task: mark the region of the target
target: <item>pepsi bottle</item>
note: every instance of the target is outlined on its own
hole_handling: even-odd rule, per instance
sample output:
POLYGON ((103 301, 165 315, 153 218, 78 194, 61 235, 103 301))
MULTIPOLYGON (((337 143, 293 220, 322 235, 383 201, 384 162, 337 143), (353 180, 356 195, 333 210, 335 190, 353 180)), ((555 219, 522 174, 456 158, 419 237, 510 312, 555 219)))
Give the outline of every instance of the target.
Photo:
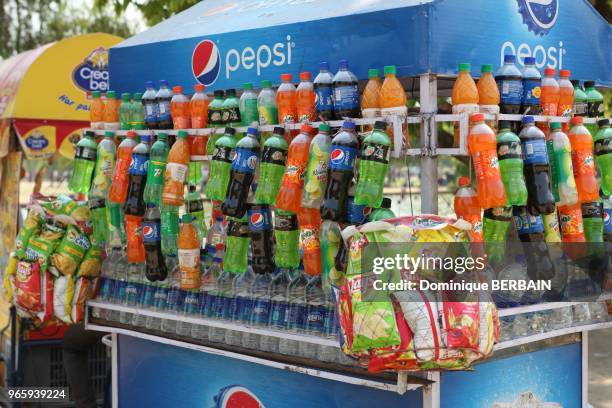
POLYGON ((535 213, 526 206, 513 206, 513 216, 518 236, 522 244, 524 253, 527 261, 527 272, 529 277, 534 280, 545 279, 551 279, 554 275, 555 271, 553 263, 549 253, 549 249, 544 237, 544 225, 542 215, 535 213))
POLYGON ((124 205, 125 215, 129 215, 141 217, 145 214, 144 192, 147 178, 151 136, 146 134, 140 136, 141 142, 135 146, 132 152, 132 160, 129 168, 128 187, 127 199, 124 205))
POLYGON ((344 221, 347 205, 348 191, 352 181, 354 165, 359 146, 359 142, 355 132, 355 124, 350 121, 345 121, 341 130, 332 140, 331 152, 328 167, 328 181, 320 210, 322 219, 326 219, 338 222, 344 221))
POLYGON ((313 83, 316 96, 316 108, 317 116, 322 120, 332 120, 336 117, 334 116, 333 89, 333 75, 331 74, 328 62, 321 62, 319 65, 320 72, 315 78, 313 83))
POLYGON ((354 74, 348 69, 348 60, 340 60, 338 66, 338 71, 332 80, 334 95, 334 113, 336 118, 357 118, 361 116, 360 101, 360 96, 358 86, 358 80, 354 74))
POLYGON ((173 129, 173 124, 170 109, 170 102, 172 98, 172 93, 168 87, 168 82, 165 80, 160 80, 160 87, 156 95, 157 107, 157 129, 173 129))
MULTIPOLYGON (((232 163, 230 175, 230 180, 227 189, 226 196, 221 206, 221 210, 225 215, 237 218, 241 218, 245 215, 247 208, 247 200, 254 177, 257 166, 260 147, 257 137, 258 133, 257 129, 249 127, 246 136, 241 139, 236 145, 236 151, 232 163)), ((260 181, 265 183, 265 180, 260 181)))
POLYGON ((145 250, 146 269, 145 276, 150 281, 162 281, 166 279, 167 275, 167 269, 161 246, 161 224, 159 208, 152 204, 148 204, 143 221, 143 238, 145 250))
POLYGON ((252 259, 251 263, 253 270, 256 274, 272 273, 275 268, 273 249, 273 235, 270 206, 263 204, 250 204, 248 210, 248 217, 249 235, 251 239, 252 259))
POLYGON ((523 75, 515 65, 516 57, 515 55, 504 55, 504 63, 496 73, 495 78, 499 89, 500 97, 500 112, 506 114, 516 114, 520 113, 523 94, 523 75))

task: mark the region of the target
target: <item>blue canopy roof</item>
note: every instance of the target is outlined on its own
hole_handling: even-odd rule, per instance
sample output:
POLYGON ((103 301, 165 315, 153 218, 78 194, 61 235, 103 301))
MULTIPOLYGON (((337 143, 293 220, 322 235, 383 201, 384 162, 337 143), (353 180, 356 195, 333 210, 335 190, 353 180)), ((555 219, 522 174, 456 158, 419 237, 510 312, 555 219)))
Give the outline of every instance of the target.
POLYGON ((428 72, 444 75, 455 75, 458 62, 472 62, 473 74, 478 75, 479 67, 483 63, 501 64, 504 54, 516 54, 520 65, 526 56, 536 57, 538 68, 549 67, 572 70, 572 78, 596 81, 599 85, 612 86, 611 27, 586 0, 563 2, 559 0, 472 0, 468 2, 455 0, 206 0, 144 32, 122 42, 110 50, 110 86, 120 92, 142 91, 146 80, 167 79, 172 85, 182 85, 189 91, 196 82, 204 83, 210 89, 240 88, 243 83, 269 79, 277 83, 281 73, 318 72, 318 62, 329 61, 333 72, 339 59, 348 59, 352 71, 361 79, 367 78, 368 68, 396 65, 400 76, 412 76, 428 72))

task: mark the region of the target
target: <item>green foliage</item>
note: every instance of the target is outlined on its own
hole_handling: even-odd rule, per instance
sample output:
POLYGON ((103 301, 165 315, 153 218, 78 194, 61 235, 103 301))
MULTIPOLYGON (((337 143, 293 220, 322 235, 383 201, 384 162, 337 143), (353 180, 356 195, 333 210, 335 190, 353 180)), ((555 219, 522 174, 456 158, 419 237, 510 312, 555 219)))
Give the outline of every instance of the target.
POLYGON ((134 5, 143 15, 146 21, 147 25, 152 26, 198 3, 200 0, 133 0, 94 0, 94 8, 102 9, 106 8, 109 4, 114 8, 116 15, 124 12, 130 4, 134 5))

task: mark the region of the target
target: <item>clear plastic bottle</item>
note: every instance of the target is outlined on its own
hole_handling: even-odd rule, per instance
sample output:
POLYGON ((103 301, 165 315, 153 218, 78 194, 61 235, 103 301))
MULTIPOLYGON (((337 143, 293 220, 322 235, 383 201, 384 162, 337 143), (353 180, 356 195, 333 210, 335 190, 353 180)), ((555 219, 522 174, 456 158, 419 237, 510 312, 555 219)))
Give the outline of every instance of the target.
MULTIPOLYGON (((154 296, 156 289, 156 285, 152 282, 146 279, 146 272, 145 274, 145 278, 142 279, 142 284, 141 297, 139 301, 139 309, 151 309, 153 306, 154 296)), ((136 312, 132 317, 132 325, 139 327, 145 327, 146 321, 147 316, 141 313, 136 312)))
MULTIPOLYGON (((326 295, 324 299, 324 314, 325 320, 323 326, 322 336, 326 338, 327 340, 338 341, 338 325, 336 309, 336 303, 331 295, 326 295)), ((336 362, 339 360, 340 350, 338 346, 332 346, 320 345, 317 352, 317 358, 322 361, 331 362, 336 362)))
MULTIPOLYGON (((227 321, 229 317, 230 306, 233 299, 233 283, 235 276, 234 272, 224 271, 218 276, 216 283, 216 290, 214 291, 215 299, 213 306, 214 315, 212 317, 217 320, 223 320, 227 321)), ((210 327, 209 338, 210 341, 223 343, 225 340, 226 328, 214 327, 210 327)))
MULTIPOLYGON (((169 270, 168 278, 168 289, 165 312, 171 314, 175 315, 179 313, 182 307, 183 301, 182 297, 184 293, 180 288, 180 270, 177 259, 175 259, 173 270, 169 270)), ((161 323, 161 330, 170 333, 176 333, 177 320, 173 319, 164 319, 161 323)))
MULTIPOLYGON (((210 316, 209 312, 212 307, 212 304, 214 300, 214 293, 216 290, 216 281, 217 277, 221 272, 221 264, 222 260, 219 258, 215 258, 210 268, 204 269, 206 271, 201 275, 200 298, 200 303, 199 316, 203 318, 211 317, 210 316)), ((209 333, 210 331, 209 326, 197 325, 192 326, 191 336, 197 339, 205 340, 209 338, 209 333)))
MULTIPOLYGON (((136 308, 140 307, 140 304, 144 287, 145 271, 145 264, 141 263, 130 263, 127 268, 126 273, 126 285, 125 292, 126 306, 132 308, 136 308)), ((120 317, 120 322, 123 324, 131 324, 133 317, 131 312, 121 312, 120 317)))
POLYGON ((260 126, 278 124, 278 107, 276 101, 276 94, 272 88, 272 83, 268 80, 263 80, 261 83, 261 90, 258 97, 257 102, 259 117, 259 122, 260 126))
MULTIPOLYGON (((96 300, 98 301, 105 302, 114 303, 114 299, 116 286, 116 279, 118 278, 119 272, 116 267, 121 256, 121 247, 114 247, 107 258, 103 262, 101 267, 99 288, 100 287, 96 300)), ((95 307, 92 310, 92 316, 98 318, 106 318, 106 316, 99 308, 95 307)))
MULTIPOLYGON (((251 267, 249 267, 245 273, 237 274, 234 279, 232 290, 233 295, 230 310, 229 317, 233 322, 245 324, 249 322, 251 311, 252 313, 252 299, 251 292, 253 283, 255 276, 251 267)), ((226 331, 225 338, 226 345, 240 346, 242 343, 242 332, 236 331, 226 331)))
MULTIPOLYGON (((127 285, 127 257, 125 251, 121 251, 121 253, 118 259, 115 267, 116 273, 116 277, 114 297, 114 302, 121 305, 127 305, 127 299, 125 293, 127 285)), ((107 318, 108 320, 116 322, 120 321, 120 312, 115 310, 108 312, 107 318)))
MULTIPOLYGON (((256 274, 253 283, 251 292, 252 294, 252 310, 249 321, 249 325, 255 327, 265 327, 268 325, 270 310, 270 289, 271 277, 269 273, 262 273, 260 274, 256 274)), ((250 332, 244 332, 241 340, 243 348, 258 349, 261 335, 250 332)))
MULTIPOLYGON (((286 330, 291 333, 295 334, 302 333, 304 328, 304 322, 306 313, 305 290, 307 283, 304 273, 300 271, 292 280, 289 285, 287 291, 287 297, 288 303, 286 315, 286 330)), ((279 352, 283 354, 294 356, 298 354, 298 342, 290 339, 282 338, 279 342, 279 352)))
MULTIPOLYGON (((200 309, 200 292, 199 288, 197 289, 185 290, 184 292, 183 305, 181 313, 182 316, 193 316, 197 315, 200 309)), ((178 320, 177 325, 176 334, 180 336, 190 336, 192 331, 192 323, 184 320, 178 320)))
POLYGON ((239 107, 242 124, 244 126, 250 126, 257 125, 259 121, 259 114, 257 105, 258 95, 253 89, 252 83, 244 83, 243 86, 243 92, 240 98, 239 103, 239 107))
POLYGON ((221 215, 216 215, 214 219, 213 223, 207 234, 204 250, 205 254, 205 261, 204 265, 206 268, 210 268, 213 262, 214 258, 218 258, 222 260, 224 257, 225 247, 225 243, 227 228, 224 224, 224 217, 221 215))
MULTIPOLYGON (((286 268, 279 268, 276 274, 273 278, 270 285, 270 296, 271 304, 270 309, 269 328, 276 330, 285 330, 286 326, 287 296, 287 289, 291 280, 290 269, 286 268)), ((275 352, 279 352, 279 338, 271 336, 263 336, 260 340, 260 349, 266 351, 275 352)))
MULTIPOLYGON (((312 336, 322 336, 323 334, 326 317, 325 296, 322 289, 321 276, 314 276, 305 287, 306 310, 306 314, 304 330, 305 334, 312 336)), ((308 342, 303 342, 299 344, 299 356, 311 359, 316 358, 318 351, 318 345, 308 342)))
MULTIPOLYGON (((154 294, 152 309, 154 311, 164 311, 166 308, 167 300, 170 284, 170 275, 165 280, 156 282, 156 290, 154 294)), ((150 316, 148 316, 145 325, 147 329, 160 330, 162 322, 161 318, 150 316)), ((165 256, 166 266, 170 274, 178 267, 178 261, 176 256, 172 255, 165 256)))

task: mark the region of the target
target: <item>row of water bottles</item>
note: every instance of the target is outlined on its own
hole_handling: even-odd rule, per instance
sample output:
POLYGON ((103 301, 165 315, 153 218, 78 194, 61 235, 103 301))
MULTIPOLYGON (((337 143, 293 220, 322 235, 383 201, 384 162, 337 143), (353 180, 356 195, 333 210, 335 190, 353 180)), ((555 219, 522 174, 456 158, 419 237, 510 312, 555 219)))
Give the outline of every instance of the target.
POLYGON ((144 264, 129 264, 122 249, 116 247, 102 265, 101 286, 98 300, 126 306, 134 312, 93 309, 94 317, 196 339, 234 346, 314 359, 331 362, 347 362, 338 347, 306 341, 298 341, 292 336, 283 337, 252 332, 250 328, 278 330, 295 335, 309 335, 337 341, 338 326, 334 300, 330 293, 324 292, 320 276, 310 277, 300 269, 279 268, 272 274, 257 274, 249 267, 245 273, 237 274, 222 270, 222 254, 215 253, 209 268, 204 268, 205 261, 203 251, 201 285, 199 290, 181 290, 179 282, 180 274, 176 257, 166 256, 168 276, 164 281, 151 282, 146 279, 144 264), (227 329, 222 324, 200 325, 178 318, 178 316, 196 317, 242 325, 243 331, 227 329), (173 319, 140 314, 137 309, 146 309, 175 315, 173 319))

